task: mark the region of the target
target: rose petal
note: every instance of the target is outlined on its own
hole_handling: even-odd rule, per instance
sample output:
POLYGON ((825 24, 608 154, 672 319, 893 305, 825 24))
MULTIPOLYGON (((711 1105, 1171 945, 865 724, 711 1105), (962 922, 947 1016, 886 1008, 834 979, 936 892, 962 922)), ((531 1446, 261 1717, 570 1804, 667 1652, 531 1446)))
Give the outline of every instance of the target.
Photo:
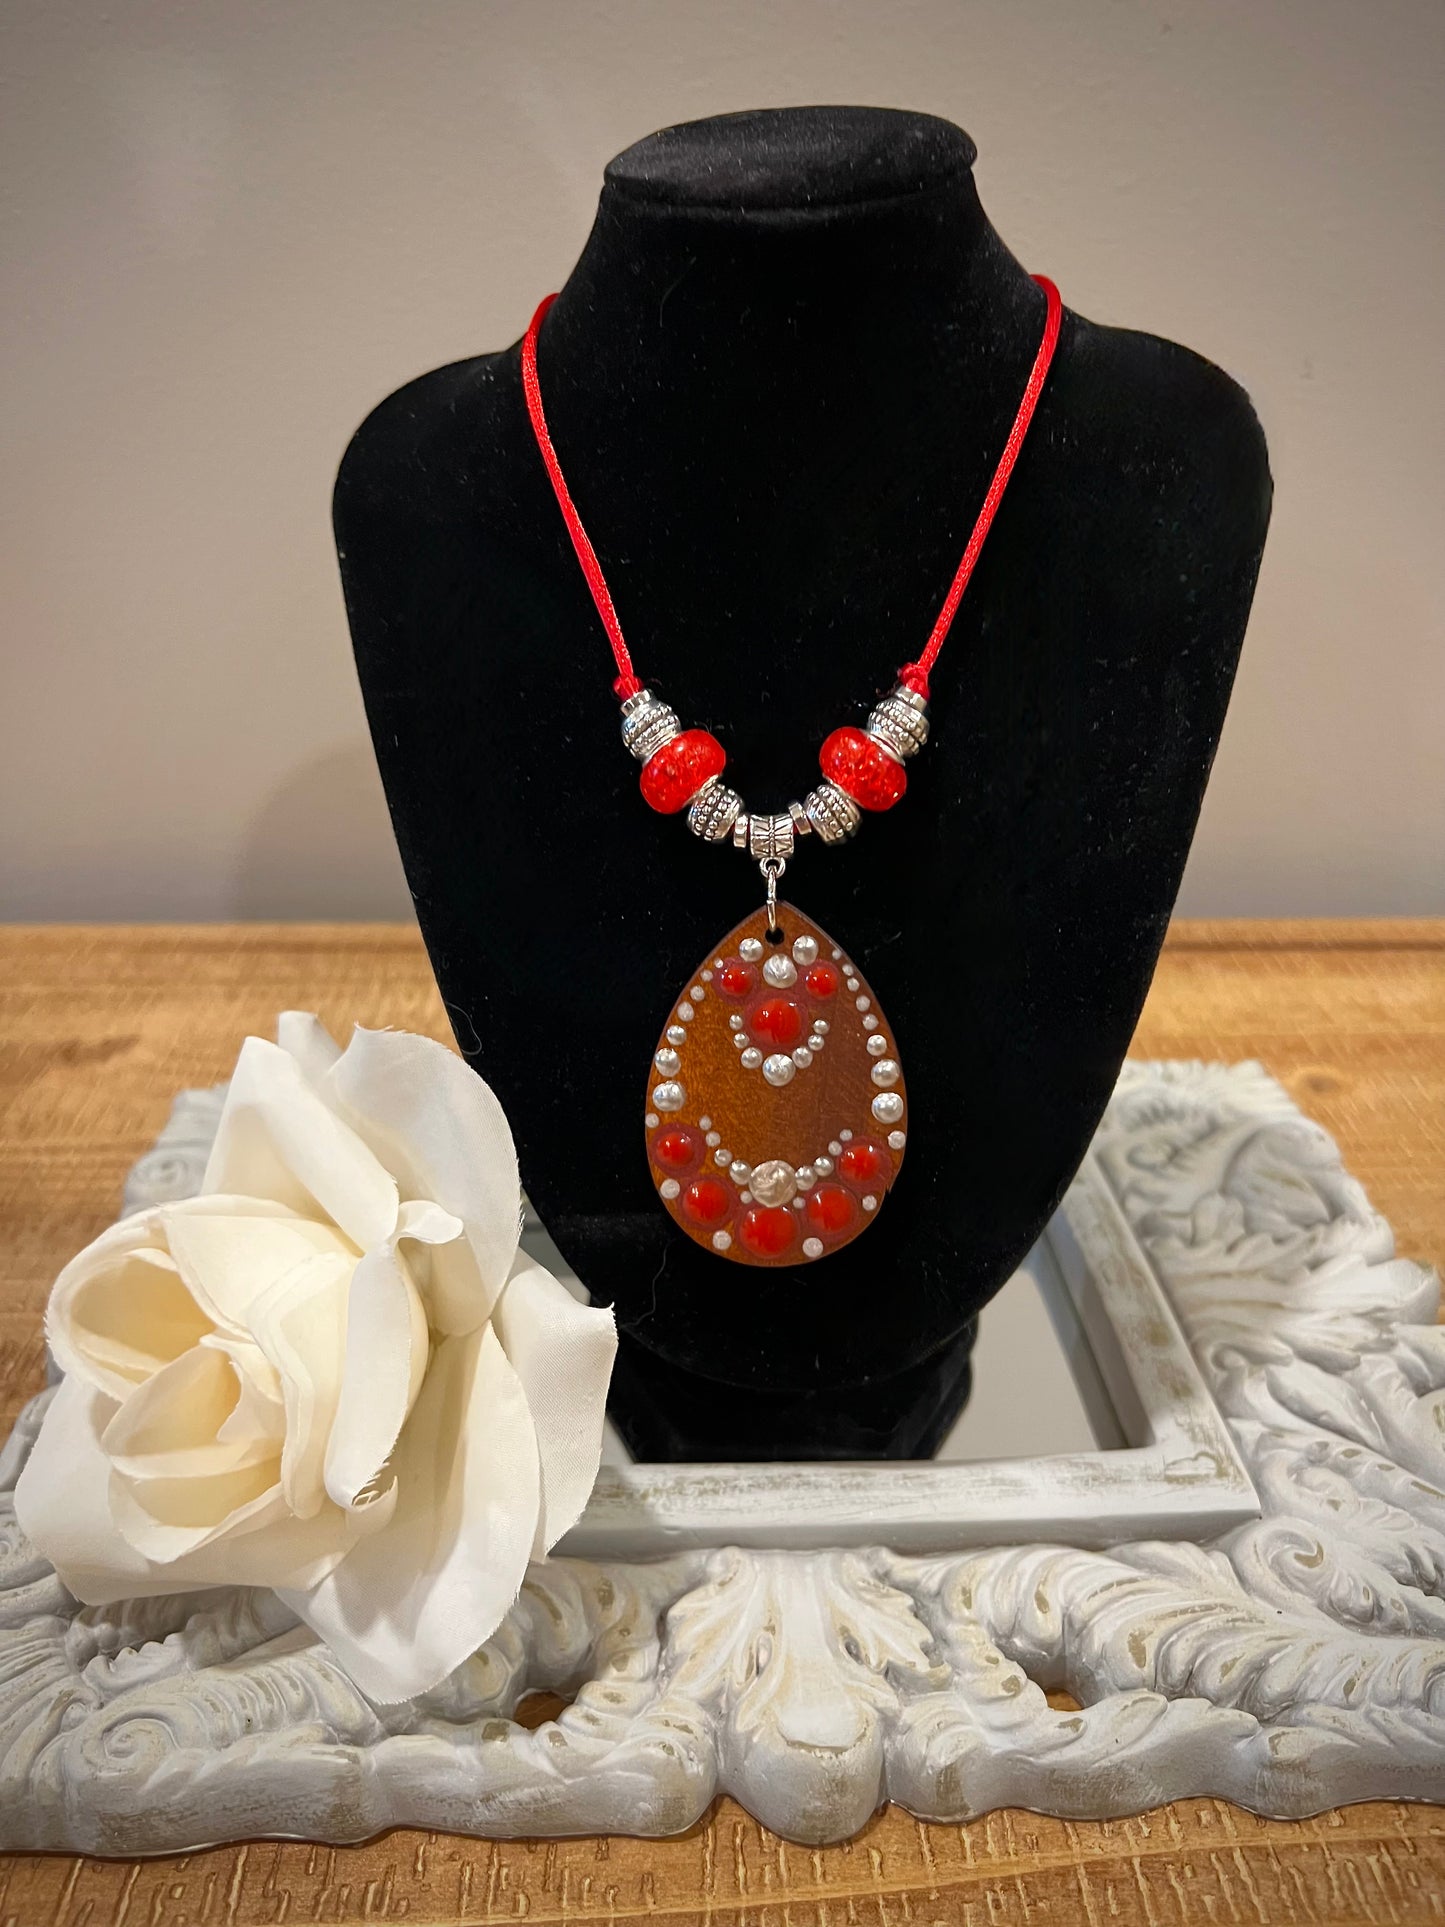
POLYGON ((542 1498, 533 1557, 542 1557, 576 1521, 590 1497, 598 1468, 607 1394, 617 1343, 612 1311, 582 1306, 563 1285, 542 1267, 521 1259, 494 1312, 493 1326, 526 1394, 539 1454, 542 1498))
POLYGON ((271 1484, 276 1481, 281 1441, 255 1431, 228 1439, 222 1436, 241 1396, 241 1382, 231 1358, 207 1339, 161 1369, 120 1404, 100 1440, 115 1469, 130 1479, 205 1477, 269 1463, 271 1484))
POLYGON ((364 1255, 353 1276, 348 1299, 345 1364, 337 1410, 326 1453, 324 1482, 334 1502, 350 1507, 364 1496, 369 1504, 374 1480, 389 1456, 422 1385, 430 1350, 426 1313, 408 1263, 396 1248, 402 1239, 436 1245, 461 1237, 463 1225, 434 1204, 406 1202, 400 1209, 397 1239, 364 1255))
POLYGON ((111 1397, 122 1398, 157 1369, 190 1349, 212 1327, 165 1250, 157 1211, 136 1214, 109 1228, 66 1265, 55 1282, 46 1313, 46 1338, 60 1367, 111 1397))
POLYGON ((281 1459, 281 1487, 288 1507, 299 1519, 311 1518, 326 1502, 324 1470, 327 1443, 339 1400, 345 1348, 347 1293, 355 1266, 350 1257, 319 1252, 298 1265, 270 1288, 252 1307, 251 1326, 255 1341, 280 1377, 286 1415, 286 1436, 281 1459))
POLYGON ((387 1531, 361 1541, 317 1588, 283 1590, 284 1601, 317 1631, 363 1691, 381 1703, 394 1703, 435 1686, 494 1632, 517 1597, 533 1543, 540 1499, 536 1447, 523 1389, 491 1328, 440 1342, 394 1457, 397 1505, 387 1531))
POLYGON ((298 1062, 284 1050, 258 1037, 246 1038, 238 1058, 203 1181, 203 1193, 222 1192, 278 1200, 306 1216, 329 1216, 360 1251, 386 1240, 395 1226, 398 1199, 395 1181, 359 1136, 307 1081, 298 1062))
POLYGON ((277 1025, 277 1046, 294 1058, 308 1081, 315 1085, 320 1083, 341 1054, 339 1046, 313 1013, 287 1011, 280 1014, 277 1025))
POLYGON ((433 1256, 424 1295, 432 1327, 445 1335, 473 1331, 490 1313, 518 1250, 521 1188, 511 1133, 499 1102, 484 1082, 455 1054, 432 1040, 409 1034, 358 1030, 326 1080, 342 1111, 399 1181, 403 1197, 433 1200, 464 1223, 467 1241, 440 1248, 433 1256))
POLYGON ((218 1539, 169 1564, 156 1563, 134 1549, 117 1530, 109 1502, 110 1467, 98 1439, 116 1412, 115 1403, 77 1377, 66 1377, 58 1386, 13 1497, 21 1529, 76 1597, 89 1606, 212 1585, 314 1586, 338 1563, 358 1534, 342 1511, 330 1506, 313 1522, 283 1520, 261 1533, 218 1539))
POLYGON ((167 1204, 158 1211, 167 1246, 191 1292, 216 1325, 238 1337, 249 1331, 248 1314, 257 1298, 298 1265, 319 1252, 355 1263, 359 1252, 332 1224, 280 1211, 250 1208, 252 1200, 228 1198, 233 1210, 216 1210, 221 1199, 213 1197, 167 1204))

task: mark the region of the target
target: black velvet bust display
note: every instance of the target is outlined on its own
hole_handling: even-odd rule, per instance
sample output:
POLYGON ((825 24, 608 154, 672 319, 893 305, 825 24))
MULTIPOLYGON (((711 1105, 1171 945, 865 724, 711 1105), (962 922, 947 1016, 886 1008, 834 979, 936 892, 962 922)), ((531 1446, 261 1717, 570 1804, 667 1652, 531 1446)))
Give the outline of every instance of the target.
MULTIPOLYGON (((516 346, 423 375, 378 407, 346 451, 334 504, 345 591, 367 711, 419 920, 460 1045, 506 1106, 532 1201, 597 1302, 614 1304, 622 1339, 612 1407, 635 1452, 645 1457, 849 1457, 930 1451, 966 1395, 973 1318, 1037 1237, 1081 1158, 1112 1088, 1160 950, 1224 717, 1267 527, 1271 488, 1262 433, 1242 390, 1190 350, 1069 313, 1034 427, 933 681, 931 745, 911 764, 908 797, 840 849, 803 842, 783 889, 860 959, 897 1031, 911 1092, 909 1157, 888 1208, 860 1240, 809 1268, 752 1271, 695 1249, 653 1200, 640 1123, 650 1054, 663 1013, 707 948, 760 899, 757 866, 647 809, 619 737, 611 658, 527 425, 516 346)), ((1004 441, 1043 327, 1044 298, 980 210, 967 135, 926 115, 846 108, 733 115, 652 135, 610 163, 593 232, 542 331, 538 362, 553 435, 643 678, 729 750, 729 779, 757 809, 781 808, 816 782, 818 744, 838 724, 857 722, 927 637, 1004 441)))

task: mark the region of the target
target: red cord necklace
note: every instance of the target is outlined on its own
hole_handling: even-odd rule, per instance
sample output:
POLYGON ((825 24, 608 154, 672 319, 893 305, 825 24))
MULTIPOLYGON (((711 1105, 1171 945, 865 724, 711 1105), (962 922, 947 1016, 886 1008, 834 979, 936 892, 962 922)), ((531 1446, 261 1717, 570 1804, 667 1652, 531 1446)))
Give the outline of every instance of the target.
POLYGON ((897 686, 872 709, 866 729, 838 727, 820 747, 821 783, 781 813, 753 813, 721 779, 727 753, 710 731, 682 728, 675 712, 639 679, 599 560, 573 501, 546 421, 537 367, 537 336, 556 295, 541 302, 522 342, 522 383, 533 431, 567 530, 613 653, 624 743, 640 763, 642 796, 659 813, 687 811, 690 830, 707 842, 730 840, 760 864, 767 904, 730 932, 696 970, 660 1036, 649 1073, 645 1126, 653 1187, 675 1221, 698 1246, 748 1264, 782 1266, 815 1261, 851 1241, 875 1215, 903 1160, 907 1098, 895 1041, 868 983, 838 945, 791 904, 778 902, 777 886, 800 836, 815 833, 824 845, 851 839, 866 813, 890 809, 907 790, 906 761, 927 743, 929 681, 1027 435, 1058 342, 1062 302, 1052 281, 1036 275, 1048 303, 1043 333, 1006 444, 923 652, 899 670, 897 686))

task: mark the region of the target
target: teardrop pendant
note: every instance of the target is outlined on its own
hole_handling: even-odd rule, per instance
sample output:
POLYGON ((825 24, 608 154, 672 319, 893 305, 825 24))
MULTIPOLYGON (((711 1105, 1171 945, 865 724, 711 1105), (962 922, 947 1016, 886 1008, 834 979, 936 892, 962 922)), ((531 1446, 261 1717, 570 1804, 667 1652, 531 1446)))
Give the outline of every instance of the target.
POLYGON ((895 1037, 868 983, 838 945, 791 904, 779 902, 774 931, 762 907, 733 929, 690 977, 657 1042, 648 1083, 645 1138, 654 1188, 673 1219, 697 1245, 737 1262, 778 1267, 812 1262, 853 1241, 875 1217, 902 1164, 907 1126, 906 1090, 895 1037))

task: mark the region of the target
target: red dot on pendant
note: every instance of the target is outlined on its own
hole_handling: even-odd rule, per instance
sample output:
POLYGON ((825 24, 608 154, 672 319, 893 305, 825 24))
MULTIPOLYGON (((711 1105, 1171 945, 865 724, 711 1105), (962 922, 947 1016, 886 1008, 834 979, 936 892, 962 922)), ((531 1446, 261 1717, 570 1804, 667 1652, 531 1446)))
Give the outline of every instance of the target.
POLYGON ((836 995, 839 983, 839 976, 835 967, 829 962, 818 962, 808 969, 803 980, 805 988, 813 996, 822 1000, 836 995))
POLYGON ((774 1257, 782 1255, 792 1247, 797 1237, 796 1215, 788 1209, 753 1206, 746 1211, 738 1225, 738 1238, 746 1249, 755 1256, 774 1257))
POLYGON ((795 999, 783 996, 770 996, 759 1001, 747 1015, 748 1033, 763 1040, 779 1049, 790 1049, 797 1043, 803 1032, 805 1020, 803 1009, 795 999))
POLYGON ((717 972, 715 981, 720 994, 739 1000, 751 994, 757 983, 757 974, 753 967, 739 958, 728 958, 717 972))
POLYGON ((671 1126, 653 1138, 651 1148, 654 1160, 665 1169, 675 1174, 690 1170, 700 1162, 703 1148, 703 1141, 700 1133, 687 1126, 671 1126))
POLYGON ((732 1194, 725 1184, 713 1177, 703 1177, 693 1181, 683 1192, 681 1202, 684 1214, 691 1222, 704 1227, 716 1227, 727 1218, 732 1202, 732 1194))
POLYGON ((708 731, 690 730, 681 733, 655 751, 641 770, 640 783, 644 800, 659 813, 675 813, 687 805, 710 778, 720 775, 726 764, 726 754, 718 740, 708 731))
POLYGON ((876 1190, 891 1181, 894 1167, 888 1150, 874 1139, 855 1139, 845 1145, 837 1161, 837 1174, 844 1181, 863 1190, 876 1190))
POLYGON ((850 1230, 857 1220, 860 1209, 851 1193, 839 1185, 818 1185, 808 1193, 806 1204, 806 1215, 811 1226, 824 1236, 837 1236, 850 1230))
POLYGON ((882 811, 889 809, 904 795, 907 785, 906 772, 901 764, 868 735, 855 727, 844 727, 833 731, 821 747, 819 759, 823 774, 865 810, 882 811))

